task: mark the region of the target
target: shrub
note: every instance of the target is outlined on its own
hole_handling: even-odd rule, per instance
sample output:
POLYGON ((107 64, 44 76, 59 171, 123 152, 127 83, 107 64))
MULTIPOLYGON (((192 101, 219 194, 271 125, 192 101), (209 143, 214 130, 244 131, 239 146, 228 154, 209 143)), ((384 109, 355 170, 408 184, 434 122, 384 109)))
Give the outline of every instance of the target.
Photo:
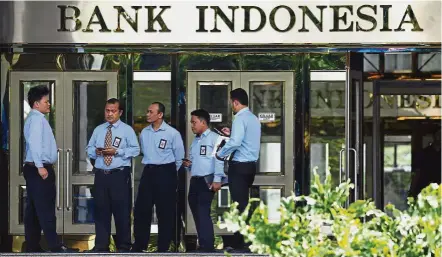
POLYGON ((220 228, 226 228, 231 232, 239 231, 251 243, 250 247, 253 253, 268 254, 275 257, 352 257, 356 256, 367 257, 414 257, 433 256, 440 257, 442 248, 442 220, 441 213, 442 185, 432 184, 424 189, 414 202, 413 198, 408 199, 409 208, 404 211, 398 211, 393 205, 388 205, 384 212, 376 208, 374 203, 369 200, 359 200, 350 204, 346 209, 344 207, 349 195, 349 190, 354 187, 349 181, 342 183, 337 187, 332 186, 331 176, 328 172, 324 183, 320 183, 319 176, 315 173, 310 196, 297 196, 293 195, 282 199, 279 210, 281 219, 277 222, 268 220, 268 207, 261 202, 251 216, 249 224, 246 223, 249 205, 244 213, 239 213, 236 202, 232 205, 230 211, 224 214, 225 224, 218 224, 220 228))

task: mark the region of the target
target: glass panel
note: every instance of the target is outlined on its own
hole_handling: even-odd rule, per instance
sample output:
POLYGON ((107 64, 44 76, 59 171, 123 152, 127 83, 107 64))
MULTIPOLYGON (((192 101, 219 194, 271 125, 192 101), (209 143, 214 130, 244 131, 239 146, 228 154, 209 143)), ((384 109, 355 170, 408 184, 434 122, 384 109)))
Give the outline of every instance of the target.
POLYGON ((93 165, 92 162, 87 155, 85 149, 92 134, 95 127, 103 123, 104 121, 104 106, 107 99, 107 81, 74 81, 74 107, 73 138, 73 150, 74 156, 73 175, 79 175, 92 174, 93 165))
POLYGON ((231 90, 232 86, 230 82, 199 82, 197 92, 198 97, 197 102, 197 108, 201 108, 207 110, 211 115, 211 121, 218 126, 230 126, 232 120, 232 116, 229 101, 229 93, 231 90))
POLYGON ((19 189, 19 224, 24 224, 24 215, 26 210, 26 206, 27 194, 26 186, 20 186, 19 189))
POLYGON ((78 185, 73 187, 73 224, 94 224, 94 206, 93 189, 93 185, 78 185))
POLYGON ((380 58, 379 54, 369 54, 365 53, 364 55, 363 68, 364 72, 378 72, 380 69, 380 58))
POLYGON ((386 53, 385 56, 385 72, 392 73, 411 73, 412 71, 412 58, 411 53, 386 53))
POLYGON ((261 123, 261 128, 262 132, 261 139, 261 148, 259 160, 259 167, 258 171, 261 173, 281 173, 283 170, 282 164, 283 146, 282 142, 284 121, 283 116, 283 82, 250 82, 250 94, 251 98, 250 107, 253 113, 258 116, 261 123))
POLYGON ((171 81, 135 81, 133 85, 133 101, 134 129, 138 135, 143 129, 149 125, 146 119, 146 112, 149 106, 153 102, 158 101, 164 104, 166 108, 165 120, 168 121, 170 120, 171 102, 171 81))
POLYGON ((282 189, 280 188, 260 187, 259 190, 259 198, 267 205, 268 209, 268 219, 270 223, 276 223, 280 221, 280 213, 279 209, 281 201, 282 193, 282 189))
MULTIPOLYGON (((339 181, 339 157, 341 149, 345 146, 345 106, 344 102, 345 82, 311 82, 310 97, 311 124, 310 127, 310 172, 316 171, 322 181, 324 180, 327 168, 331 172, 333 185, 338 185, 339 181)), ((313 179, 313 173, 310 178, 313 179)))
POLYGON ((395 205, 397 209, 404 210, 407 208, 407 201, 408 191, 410 187, 411 180, 412 160, 412 156, 411 135, 396 136, 384 135, 384 163, 383 167, 384 173, 384 204, 386 205, 390 203, 395 205))
MULTIPOLYGON (((133 88, 133 119, 134 123, 133 127, 138 136, 143 129, 149 125, 146 119, 146 112, 150 103, 157 101, 161 102, 166 106, 165 120, 170 122, 171 98, 171 81, 134 81, 133 88)), ((142 154, 134 159, 135 166, 134 169, 134 195, 136 200, 138 189, 144 166, 141 162, 142 158, 142 154)), ((157 220, 155 210, 152 217, 152 224, 157 224, 157 220)))
POLYGON ((423 72, 441 72, 441 53, 429 53, 425 54, 418 54, 418 69, 423 72))
MULTIPOLYGON (((50 92, 49 95, 49 99, 51 106, 51 112, 45 116, 49 123, 53 131, 55 137, 56 134, 55 127, 55 112, 56 108, 55 101, 55 81, 20 81, 20 85, 22 90, 23 111, 23 115, 22 126, 24 125, 25 121, 32 109, 32 107, 28 102, 28 93, 31 88, 37 86, 43 85, 49 88, 50 92)), ((25 158, 26 146, 25 140, 23 136, 21 141, 22 149, 22 155, 20 159, 21 163, 23 163, 25 158)), ((20 174, 23 172, 20 170, 20 174)), ((21 130, 23 131, 23 126, 21 130)))

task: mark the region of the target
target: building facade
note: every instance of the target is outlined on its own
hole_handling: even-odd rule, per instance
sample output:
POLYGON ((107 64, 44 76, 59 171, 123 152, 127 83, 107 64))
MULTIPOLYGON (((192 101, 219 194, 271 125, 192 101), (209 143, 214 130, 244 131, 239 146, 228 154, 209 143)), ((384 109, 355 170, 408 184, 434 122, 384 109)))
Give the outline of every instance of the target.
MULTIPOLYGON (((92 165, 84 150, 94 128, 103 121, 103 109, 106 99, 116 96, 126 104, 123 120, 139 133, 146 126, 145 111, 152 101, 162 101, 166 106, 166 120, 180 131, 188 149, 193 138, 189 120, 190 112, 198 107, 210 111, 213 126, 230 126, 233 117, 229 104, 229 91, 236 88, 244 88, 250 96, 250 108, 262 122, 262 139, 258 173, 251 194, 267 203, 274 219, 278 218, 277 209, 281 198, 292 193, 308 194, 314 171, 324 178, 327 170, 331 173, 334 183, 349 179, 355 184, 348 201, 372 198, 380 209, 389 202, 405 209, 407 193, 419 154, 432 140, 432 132, 440 126, 441 112, 441 3, 437 1, 322 2, 272 1, 254 3, 217 1, 149 1, 149 5, 142 3, 42 1, 0 2, 2 165, 0 192, 2 232, 2 245, 10 245, 11 235, 24 235, 23 217, 26 188, 21 172, 23 160, 23 122, 30 110, 26 96, 32 86, 44 84, 50 88, 52 111, 48 118, 55 132, 59 153, 57 165, 57 211, 58 233, 77 238, 94 233, 92 165)), ((182 171, 177 209, 182 211, 186 235, 196 235, 196 230, 185 199, 189 177, 182 171)), ((222 213, 230 207, 229 188, 224 188, 215 196, 214 219, 222 221, 222 213)), ((133 163, 133 195, 135 199, 143 167, 139 156, 133 163)), ((227 234, 217 228, 217 235, 227 234)))

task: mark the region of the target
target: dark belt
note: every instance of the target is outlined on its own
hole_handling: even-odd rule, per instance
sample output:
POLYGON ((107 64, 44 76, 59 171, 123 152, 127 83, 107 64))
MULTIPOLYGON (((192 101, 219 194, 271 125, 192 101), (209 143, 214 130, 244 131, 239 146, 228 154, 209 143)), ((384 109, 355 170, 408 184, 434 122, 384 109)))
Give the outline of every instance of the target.
POLYGON ((123 171, 126 167, 124 166, 122 167, 120 167, 108 170, 100 169, 96 168, 94 168, 98 171, 102 172, 107 175, 111 174, 115 172, 119 172, 123 171))
POLYGON ((228 162, 231 164, 255 164, 258 162, 254 161, 245 162, 233 161, 233 160, 228 162))
POLYGON ((145 167, 149 169, 154 168, 156 168, 168 166, 173 164, 174 165, 176 164, 172 162, 173 163, 161 164, 145 164, 145 167))
MULTIPOLYGON (((36 167, 34 162, 25 162, 24 164, 29 166, 36 167)), ((53 165, 54 164, 45 163, 43 163, 43 167, 51 167, 52 169, 53 165)))

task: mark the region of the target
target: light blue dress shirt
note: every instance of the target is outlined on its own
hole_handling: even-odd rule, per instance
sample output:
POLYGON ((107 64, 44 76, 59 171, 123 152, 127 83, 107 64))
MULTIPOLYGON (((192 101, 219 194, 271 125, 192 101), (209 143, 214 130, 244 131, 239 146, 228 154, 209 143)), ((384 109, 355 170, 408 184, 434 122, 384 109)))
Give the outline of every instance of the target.
POLYGON ((51 128, 43 113, 33 109, 29 114, 25 122, 24 127, 24 136, 26 144, 25 156, 25 162, 34 162, 35 166, 39 168, 43 167, 43 164, 54 164, 57 160, 57 147, 55 138, 51 128))
POLYGON ((222 178, 225 177, 224 170, 224 162, 217 159, 213 154, 216 143, 219 135, 213 132, 208 128, 202 135, 195 137, 191 145, 189 157, 192 164, 190 168, 191 172, 191 176, 204 176, 214 174, 214 178, 213 182, 221 182, 222 178))
POLYGON ((104 162, 104 156, 95 154, 96 148, 104 148, 105 143, 105 139, 110 123, 107 122, 96 127, 93 133, 86 149, 89 157, 95 159, 95 167, 98 169, 109 170, 121 167, 131 167, 131 158, 138 156, 140 152, 140 149, 137 137, 132 127, 119 120, 113 124, 111 129, 112 133, 112 140, 111 147, 116 148, 116 155, 112 157, 112 162, 108 167, 104 162))
POLYGON ((158 165, 171 163, 174 162, 178 171, 181 166, 185 151, 184 148, 183 141, 179 132, 174 128, 169 125, 163 121, 161 125, 157 131, 153 130, 152 124, 142 130, 140 137, 141 150, 144 155, 142 161, 143 164, 154 164, 158 165))
POLYGON ((218 153, 218 157, 224 158, 236 150, 237 150, 234 155, 233 158, 234 161, 243 162, 250 162, 257 161, 259 157, 260 148, 261 130, 261 125, 257 117, 252 113, 248 107, 246 107, 239 111, 235 116, 232 126, 231 132, 230 139, 222 148, 218 153))

